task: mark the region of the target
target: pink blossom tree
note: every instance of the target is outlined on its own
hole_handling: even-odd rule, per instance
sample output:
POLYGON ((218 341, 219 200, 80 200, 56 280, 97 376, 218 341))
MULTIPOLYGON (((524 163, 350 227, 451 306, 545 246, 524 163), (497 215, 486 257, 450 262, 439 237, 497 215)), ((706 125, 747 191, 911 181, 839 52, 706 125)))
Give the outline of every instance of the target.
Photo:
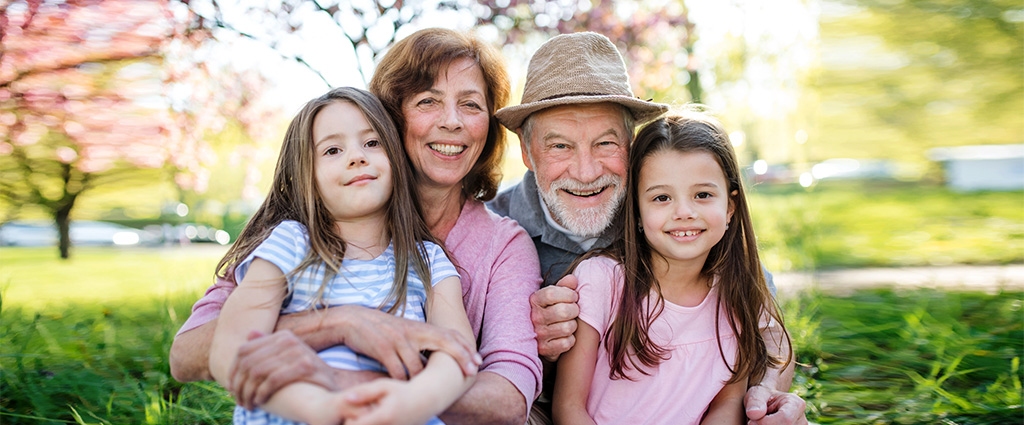
POLYGON ((233 86, 238 92, 204 97, 200 90, 175 99, 163 91, 172 84, 188 84, 189 79, 209 79, 218 76, 200 63, 188 62, 190 52, 211 38, 208 30, 195 25, 194 15, 180 13, 180 4, 164 0, 30 0, 7 2, 0 6, 0 198, 11 207, 30 205, 40 206, 54 218, 58 230, 60 256, 68 259, 70 246, 69 229, 72 211, 82 194, 96 187, 138 176, 158 176, 169 167, 183 186, 202 191, 203 158, 210 155, 202 134, 221 125, 222 117, 246 114, 223 114, 227 108, 232 112, 244 111, 250 102, 239 92, 258 90, 258 84, 233 86))

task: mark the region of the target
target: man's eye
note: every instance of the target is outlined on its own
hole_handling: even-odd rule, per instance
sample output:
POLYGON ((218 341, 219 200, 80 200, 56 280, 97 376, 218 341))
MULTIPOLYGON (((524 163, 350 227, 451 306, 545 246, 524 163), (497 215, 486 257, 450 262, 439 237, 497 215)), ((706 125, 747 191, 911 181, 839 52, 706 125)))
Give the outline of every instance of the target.
POLYGON ((568 147, 568 145, 567 144, 559 143, 557 144, 553 144, 552 147, 554 149, 567 149, 568 147))

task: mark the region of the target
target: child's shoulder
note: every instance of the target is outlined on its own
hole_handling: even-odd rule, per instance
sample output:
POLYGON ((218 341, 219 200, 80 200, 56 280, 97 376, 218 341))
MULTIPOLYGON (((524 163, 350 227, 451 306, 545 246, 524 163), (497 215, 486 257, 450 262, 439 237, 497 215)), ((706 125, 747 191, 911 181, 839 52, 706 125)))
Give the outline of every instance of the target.
POLYGON ((611 278, 616 279, 622 275, 622 271, 621 264, 614 259, 603 255, 598 255, 584 260, 577 265, 572 274, 581 280, 591 280, 597 277, 611 278))
POLYGON ((288 241, 305 241, 308 239, 307 232, 307 228, 299 222, 292 220, 284 220, 274 226, 274 227, 270 234, 264 242, 273 241, 280 243, 288 241))

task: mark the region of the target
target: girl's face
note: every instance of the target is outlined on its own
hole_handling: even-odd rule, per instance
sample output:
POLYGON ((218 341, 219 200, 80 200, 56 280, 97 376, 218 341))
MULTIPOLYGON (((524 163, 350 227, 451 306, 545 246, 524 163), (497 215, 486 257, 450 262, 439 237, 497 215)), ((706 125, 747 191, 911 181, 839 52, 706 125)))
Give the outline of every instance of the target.
POLYGON ((638 202, 644 234, 654 253, 655 258, 662 258, 671 265, 678 265, 702 267, 710 251, 723 237, 734 210, 734 203, 724 173, 712 154, 705 151, 681 152, 669 149, 653 153, 642 162, 638 183, 638 202))
POLYGON ((392 187, 391 171, 389 161, 379 136, 359 109, 352 102, 338 101, 323 107, 314 119, 313 126, 314 158, 314 169, 316 184, 324 203, 336 221, 358 221, 363 219, 383 217, 386 204, 391 195, 392 187))
POLYGON ((481 154, 486 143, 490 115, 486 98, 487 88, 481 68, 470 58, 462 58, 454 61, 438 75, 432 87, 425 91, 412 95, 403 102, 402 109, 406 123, 403 137, 405 149, 416 172, 425 178, 424 182, 429 185, 445 188, 459 185, 472 168, 481 154))

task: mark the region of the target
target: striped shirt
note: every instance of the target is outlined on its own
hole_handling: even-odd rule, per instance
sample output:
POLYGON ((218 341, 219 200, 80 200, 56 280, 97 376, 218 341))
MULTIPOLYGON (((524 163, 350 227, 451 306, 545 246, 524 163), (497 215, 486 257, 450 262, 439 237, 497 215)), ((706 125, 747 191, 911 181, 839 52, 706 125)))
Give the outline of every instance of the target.
MULTIPOLYGON (((288 220, 278 224, 269 237, 235 268, 235 277, 240 283, 254 259, 258 257, 275 265, 286 275, 289 294, 282 307, 281 314, 297 313, 311 309, 324 279, 326 267, 322 265, 307 268, 296 273, 292 273, 306 256, 309 246, 306 228, 300 223, 288 220)), ((391 290, 395 272, 395 260, 393 246, 389 245, 382 254, 371 260, 347 259, 343 261, 340 274, 334 276, 323 290, 323 297, 317 308, 345 305, 357 305, 386 311, 391 305, 381 307, 391 290)), ((369 370, 387 373, 384 367, 375 360, 357 353, 342 345, 338 345, 322 351, 318 355, 334 368, 350 370, 369 370)), ((397 310, 395 314, 408 320, 425 321, 426 290, 423 282, 410 264, 407 280, 406 301, 404 307, 397 310)), ((453 264, 448 260, 440 246, 424 241, 423 246, 431 271, 431 287, 446 278, 459 276, 453 264)), ((247 411, 241 407, 236 407, 234 422, 248 424, 288 424, 293 423, 258 409, 247 411)), ((435 419, 431 423, 441 423, 435 419)))

